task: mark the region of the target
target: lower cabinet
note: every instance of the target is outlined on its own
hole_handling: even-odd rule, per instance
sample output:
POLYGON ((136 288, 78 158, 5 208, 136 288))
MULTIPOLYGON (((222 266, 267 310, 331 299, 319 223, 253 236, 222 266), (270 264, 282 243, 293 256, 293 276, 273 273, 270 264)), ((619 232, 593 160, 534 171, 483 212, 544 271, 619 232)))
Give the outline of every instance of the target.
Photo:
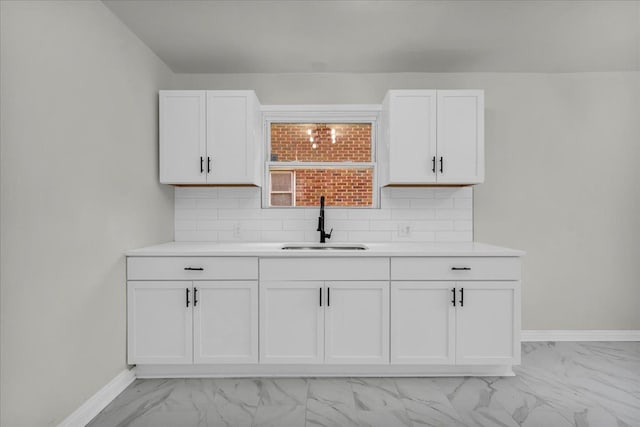
POLYGON ((391 285, 391 337, 391 362, 399 364, 447 364, 470 365, 507 365, 520 363, 520 342, 519 281, 494 282, 486 281, 453 282, 443 281, 427 281, 421 282, 405 281, 393 281, 391 285))
POLYGON ((514 257, 329 257, 323 258, 140 257, 128 260, 127 302, 128 332, 128 363, 136 365, 149 376, 168 372, 172 375, 348 375, 355 373, 413 375, 436 373, 501 375, 509 373, 512 365, 520 363, 520 260, 514 257))
POLYGON ((194 282, 193 333, 194 363, 199 364, 226 363, 258 363, 258 284, 252 281, 234 282, 222 282, 208 281, 206 282, 194 282))
POLYGON ((447 282, 399 282, 391 282, 391 363, 400 364, 455 364, 455 308, 450 302, 452 298, 451 284, 447 282))
POLYGON ((509 281, 501 282, 479 281, 481 282, 455 282, 457 295, 456 310, 456 363, 463 365, 488 365, 519 364, 521 359, 520 338, 520 282, 509 281))
POLYGON ((128 281, 127 286, 128 347, 128 364, 192 364, 192 309, 186 306, 190 300, 191 282, 185 281, 128 281))
POLYGON ((260 283, 260 359, 262 363, 303 364, 347 364, 388 363, 389 345, 389 281, 265 281, 260 283))
POLYGON ((263 282, 260 285, 260 363, 306 363, 313 364, 322 363, 324 358, 324 335, 323 282, 313 282, 309 281, 297 282, 293 281, 273 282, 263 282))
POLYGON ((128 364, 175 364, 258 363, 258 285, 256 281, 129 281, 127 285, 128 301, 128 364))

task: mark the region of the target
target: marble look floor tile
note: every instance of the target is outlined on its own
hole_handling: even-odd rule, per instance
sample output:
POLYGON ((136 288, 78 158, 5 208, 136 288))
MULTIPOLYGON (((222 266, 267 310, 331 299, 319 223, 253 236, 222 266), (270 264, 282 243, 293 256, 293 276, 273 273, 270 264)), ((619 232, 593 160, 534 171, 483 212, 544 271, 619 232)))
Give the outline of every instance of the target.
POLYGON ((404 409, 400 409, 398 410, 387 410, 365 411, 357 411, 357 416, 361 427, 412 427, 413 424, 404 409))
POLYGON ((304 405, 284 405, 262 406, 261 404, 258 408, 254 417, 253 426, 256 427, 303 427, 305 424, 306 409, 304 405))
POLYGON ((290 378, 282 378, 280 379, 261 379, 260 384, 260 405, 276 405, 280 404, 287 405, 306 405, 308 390, 308 382, 306 379, 290 378))
MULTIPOLYGON (((464 411, 460 414, 467 424, 470 425, 480 427, 519 427, 519 424, 509 415, 507 411, 499 409, 492 409, 485 407, 484 407, 471 411, 464 411)), ((538 427, 547 426, 560 427, 553 424, 539 424, 538 427)))
POLYGON ((458 412, 451 405, 448 401, 444 402, 435 401, 429 402, 425 402, 421 400, 402 399, 403 404, 408 417, 416 427, 422 426, 439 427, 443 426, 452 427, 466 427, 467 425, 460 416, 458 412))
POLYGON ((455 409, 459 411, 473 411, 481 408, 504 409, 500 406, 496 407, 491 404, 496 402, 492 399, 495 391, 491 386, 491 380, 485 378, 465 377, 458 384, 454 389, 447 393, 447 397, 455 409))
POLYGON ((165 426, 194 427, 247 427, 255 425, 302 426, 414 426, 471 427, 481 426, 561 427, 566 426, 589 427, 640 427, 640 342, 604 343, 590 342, 586 343, 562 342, 557 343, 524 343, 522 347, 522 365, 514 368, 516 377, 432 378, 382 378, 238 379, 202 379, 136 380, 87 425, 91 427, 165 426))
POLYGON ((306 413, 306 427, 315 427, 319 426, 326 427, 358 427, 359 423, 355 408, 351 405, 342 404, 338 403, 334 404, 327 404, 310 398, 307 402, 306 413))
MULTIPOLYGON (((240 405, 222 401, 217 395, 215 405, 207 411, 205 418, 208 426, 233 427, 249 427, 252 425, 255 412, 257 408, 253 407, 240 405)), ((182 427, 188 427, 188 424, 183 424, 182 427)))
POLYGON ((378 410, 403 410, 403 405, 400 399, 399 393, 393 379, 387 378, 365 378, 355 379, 349 381, 353 391, 356 409, 365 411, 378 410))
POLYGON ((447 397, 443 391, 439 389, 431 378, 396 378, 395 383, 399 397, 404 399, 419 400, 425 402, 444 402, 448 403, 447 397))
MULTIPOLYGON (((542 426, 565 427, 575 426, 573 418, 567 414, 564 414, 557 410, 547 405, 542 405, 531 410, 526 418, 519 424, 523 427, 538 427, 542 426)), ((606 425, 601 426, 592 426, 595 427, 605 427, 606 425)))
POLYGON ((131 422, 126 424, 122 424, 123 427, 174 427, 179 426, 200 427, 205 427, 208 425, 203 417, 203 414, 197 411, 187 411, 167 412, 163 411, 161 412, 154 412, 137 418, 131 422))
POLYGON ((167 398, 171 395, 174 386, 179 380, 172 379, 168 380, 163 380, 154 379, 152 380, 136 380, 87 425, 93 427, 128 426, 138 418, 158 410, 163 406, 167 398))
POLYGON ((260 400, 260 380, 248 379, 216 379, 215 382, 217 389, 216 398, 221 395, 224 399, 224 401, 247 406, 257 407, 260 400))
POLYGON ((336 404, 343 404, 351 407, 355 407, 353 392, 350 384, 347 379, 335 379, 315 378, 309 380, 308 399, 331 405, 336 404))

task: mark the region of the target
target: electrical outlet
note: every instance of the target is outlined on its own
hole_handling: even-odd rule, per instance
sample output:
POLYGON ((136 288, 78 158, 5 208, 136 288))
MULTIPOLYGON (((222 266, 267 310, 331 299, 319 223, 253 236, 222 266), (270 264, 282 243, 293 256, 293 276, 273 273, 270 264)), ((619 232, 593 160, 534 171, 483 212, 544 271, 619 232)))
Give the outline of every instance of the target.
POLYGON ((238 238, 240 237, 241 232, 241 228, 239 223, 235 223, 233 226, 233 237, 238 238))
POLYGON ((401 237, 406 237, 410 235, 411 231, 411 225, 406 223, 400 223, 402 224, 398 224, 398 236, 401 237))

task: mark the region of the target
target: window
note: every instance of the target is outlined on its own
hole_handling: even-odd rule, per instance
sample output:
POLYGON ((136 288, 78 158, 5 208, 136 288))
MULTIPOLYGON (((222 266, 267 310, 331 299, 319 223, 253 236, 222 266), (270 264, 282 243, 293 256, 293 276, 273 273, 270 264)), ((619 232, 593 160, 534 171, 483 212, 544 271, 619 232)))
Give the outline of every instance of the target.
POLYGON ((270 173, 270 206, 295 206, 295 198, 293 194, 293 189, 295 188, 294 179, 294 171, 284 171, 272 170, 270 173))
POLYGON ((376 206, 377 200, 375 189, 376 172, 374 143, 376 126, 376 116, 370 114, 366 121, 359 117, 349 120, 318 121, 293 117, 285 119, 269 119, 267 112, 265 127, 268 140, 268 150, 266 166, 266 176, 269 182, 268 193, 265 197, 265 207, 318 207, 320 196, 325 196, 325 206, 370 208, 376 206))

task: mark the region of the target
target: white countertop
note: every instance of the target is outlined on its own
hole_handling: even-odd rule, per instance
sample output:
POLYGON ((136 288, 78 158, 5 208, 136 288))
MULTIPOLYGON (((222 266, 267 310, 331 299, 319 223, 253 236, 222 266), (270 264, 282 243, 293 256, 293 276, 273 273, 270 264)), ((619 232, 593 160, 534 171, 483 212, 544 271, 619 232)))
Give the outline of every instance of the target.
MULTIPOLYGON (((261 242, 234 243, 230 242, 171 242, 127 251, 126 256, 246 256, 269 257, 341 257, 345 256, 362 257, 427 256, 496 256, 517 257, 525 255, 523 251, 476 242, 460 243, 417 243, 399 242, 377 243, 364 243, 368 250, 282 250, 283 244, 292 242, 271 243, 261 242)), ((348 243, 342 241, 343 245, 348 243)))

